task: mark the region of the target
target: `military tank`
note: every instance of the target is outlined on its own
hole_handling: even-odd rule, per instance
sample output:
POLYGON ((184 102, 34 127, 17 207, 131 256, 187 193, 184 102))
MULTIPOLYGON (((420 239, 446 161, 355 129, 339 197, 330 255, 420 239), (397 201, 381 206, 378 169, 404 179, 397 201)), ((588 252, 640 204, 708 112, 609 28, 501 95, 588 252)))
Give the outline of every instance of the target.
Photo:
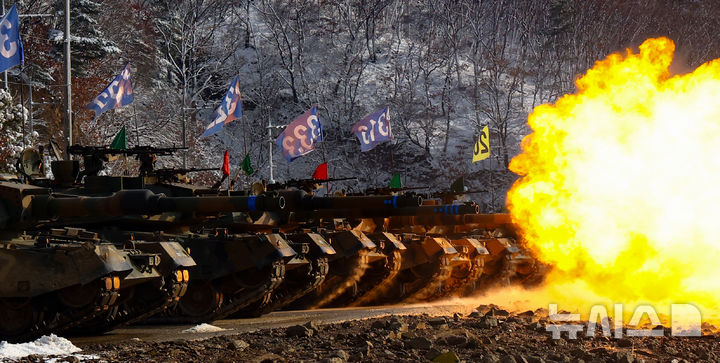
POLYGON ((0 302, 4 306, 0 311, 0 339, 10 341, 25 341, 52 332, 59 333, 81 325, 99 317, 117 304, 122 280, 132 272, 132 268, 115 246, 100 239, 94 234, 75 229, 70 233, 57 233, 47 230, 35 230, 36 223, 63 215, 64 211, 52 199, 48 189, 18 183, 0 182, 0 257, 3 282, 0 286, 0 302))
POLYGON ((457 213, 431 213, 432 210, 449 210, 452 206, 423 206, 424 212, 414 216, 398 216, 389 218, 388 223, 390 230, 401 232, 413 232, 447 236, 454 241, 477 241, 485 247, 485 251, 477 250, 482 256, 482 274, 475 283, 467 286, 470 291, 499 284, 521 283, 527 285, 535 284, 542 280, 546 267, 537 262, 528 251, 523 250, 518 244, 514 228, 509 214, 493 214, 465 213, 459 208, 457 213))
POLYGON ((479 215, 478 205, 472 204, 421 205, 422 198, 409 194, 320 197, 297 190, 280 189, 273 191, 233 192, 195 186, 185 183, 167 168, 158 174, 146 166, 144 175, 136 177, 118 177, 85 175, 83 187, 68 185, 57 191, 68 194, 101 196, 131 188, 165 195, 162 208, 115 217, 80 218, 76 226, 91 230, 119 245, 133 239, 155 242, 173 240, 189 251, 198 265, 191 269, 187 293, 175 304, 150 320, 158 322, 203 322, 230 316, 256 316, 276 309, 379 304, 402 301, 424 301, 455 295, 466 295, 498 281, 517 281, 532 274, 533 267, 514 243, 511 224, 500 215, 479 215))
MULTIPOLYGON (((287 230, 299 226, 327 231, 361 233, 375 245, 367 248, 346 249, 340 268, 330 268, 330 277, 314 292, 313 297, 308 296, 300 301, 315 301, 294 307, 340 306, 423 301, 456 295, 466 295, 494 284, 527 281, 528 277, 539 275, 533 259, 518 248, 514 240, 513 228, 508 215, 497 214, 487 215, 479 214, 479 206, 473 202, 439 205, 437 200, 426 201, 420 206, 417 195, 381 195, 334 197, 313 197, 298 191, 280 192, 289 202, 285 211, 286 219, 281 218, 274 223, 287 230), (377 257, 373 262, 365 257, 372 253, 377 257), (323 294, 333 299, 319 299, 323 294), (331 279, 334 274, 343 278, 331 279)), ((342 248, 343 242, 336 243, 329 238, 334 249, 342 248)))
MULTIPOLYGON (((74 220, 64 219, 62 223, 91 230, 119 245, 126 246, 129 240, 143 240, 143 244, 133 243, 134 247, 155 243, 176 243, 188 252, 197 265, 189 268, 190 279, 180 291, 184 291, 174 306, 166 306, 148 321, 157 322, 207 322, 225 317, 252 304, 264 305, 284 278, 286 265, 292 265, 298 255, 281 234, 248 232, 242 233, 232 233, 226 228, 212 228, 206 222, 221 214, 244 212, 281 210, 284 206, 284 198, 275 196, 232 196, 207 193, 195 194, 201 189, 180 183, 158 183, 152 170, 146 170, 147 175, 138 177, 84 175, 82 186, 72 182, 78 177, 59 174, 60 178, 54 190, 63 195, 71 195, 90 202, 108 195, 134 195, 145 204, 141 210, 123 207, 112 206, 122 212, 115 215, 94 215, 90 213, 79 213, 74 220)), ((100 152, 118 152, 99 147, 100 152)), ((78 167, 67 167, 63 169, 77 171, 78 167)), ((156 150, 152 148, 142 148, 143 152, 156 150)), ((82 148, 83 153, 95 149, 82 148)))

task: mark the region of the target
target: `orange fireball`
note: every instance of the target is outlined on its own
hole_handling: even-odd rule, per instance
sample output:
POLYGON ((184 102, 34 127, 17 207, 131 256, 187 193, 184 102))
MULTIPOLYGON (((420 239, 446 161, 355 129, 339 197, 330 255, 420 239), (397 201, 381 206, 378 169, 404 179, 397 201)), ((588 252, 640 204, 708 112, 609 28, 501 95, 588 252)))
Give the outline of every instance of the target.
POLYGON ((720 308, 720 59, 706 63, 688 74, 674 75, 669 72, 675 44, 666 37, 646 40, 637 51, 627 50, 625 54, 613 54, 598 63, 577 81, 578 93, 564 96, 554 104, 538 106, 528 118, 533 132, 523 140, 523 153, 512 160, 509 169, 522 176, 508 193, 508 207, 526 242, 541 260, 555 266, 548 279, 551 284, 580 284, 588 286, 587 304, 595 303, 598 296, 608 301, 627 304, 644 303, 663 304, 694 303, 707 314, 717 313, 720 308))

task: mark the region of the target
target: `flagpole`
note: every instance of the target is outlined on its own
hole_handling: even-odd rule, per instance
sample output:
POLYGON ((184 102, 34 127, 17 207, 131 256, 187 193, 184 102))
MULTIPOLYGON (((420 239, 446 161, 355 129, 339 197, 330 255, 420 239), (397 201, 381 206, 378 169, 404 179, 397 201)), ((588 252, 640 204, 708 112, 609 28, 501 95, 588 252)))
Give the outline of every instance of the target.
MULTIPOLYGON (((26 147, 26 132, 24 112, 23 112, 22 121, 22 129, 23 139, 22 144, 24 150, 26 147)), ((23 111, 24 106, 23 88, 21 84, 20 91, 21 111, 23 111)))
MULTIPOLYGON (((73 128, 72 123, 72 103, 71 99, 72 95, 71 84, 71 50, 70 27, 70 0, 65 0, 65 30, 64 34, 65 50, 65 67, 66 95, 66 107, 67 135, 66 133, 68 149, 72 144, 73 140, 72 139, 73 128)), ((70 160, 70 156, 68 152, 67 159, 70 160)))
MULTIPOLYGON (((322 147, 323 163, 327 163, 326 149, 323 142, 321 145, 322 147)), ((326 188, 326 196, 330 196, 329 193, 329 181, 326 180, 325 186, 326 188)), ((328 171, 328 179, 329 177, 329 170, 328 171)), ((328 164, 328 169, 329 169, 329 165, 328 164)))
POLYGON ((273 125, 272 127, 271 119, 268 112, 268 127, 267 125, 268 131, 269 154, 269 181, 270 185, 275 183, 273 173, 273 150, 272 129, 273 125))
MULTIPOLYGON (((4 86, 5 90, 8 90, 8 73, 6 69, 4 72, 4 86)), ((5 6, 5 2, 6 1, 2 0, 2 14, 5 15, 6 10, 5 6)))
MULTIPOLYGON (((183 85, 182 100, 182 136, 183 158, 183 168, 187 168, 187 160, 186 137, 186 81, 183 85)), ((185 75, 182 76, 185 78, 185 75)))

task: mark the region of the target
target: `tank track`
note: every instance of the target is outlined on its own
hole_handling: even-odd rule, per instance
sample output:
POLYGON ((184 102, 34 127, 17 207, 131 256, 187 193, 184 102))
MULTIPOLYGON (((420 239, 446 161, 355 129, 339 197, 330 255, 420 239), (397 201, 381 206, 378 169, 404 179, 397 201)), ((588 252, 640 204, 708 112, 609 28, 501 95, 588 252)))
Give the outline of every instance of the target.
MULTIPOLYGON (((90 288, 95 290, 95 297, 88 305, 73 308, 63 304, 61 294, 75 293, 66 289, 29 299, 20 306, 8 302, 7 299, 3 299, 4 311, 7 317, 12 314, 30 314, 32 318, 32 328, 24 329, 23 333, 14 334, 0 333, 0 339, 12 342, 19 342, 31 340, 46 334, 66 332, 102 315, 112 308, 120 295, 116 289, 107 289, 98 281, 94 281, 91 285, 97 285, 93 287, 88 285, 80 288, 90 288), (7 305, 14 305, 18 308, 12 308, 7 305), (20 313, 19 309, 28 309, 20 313)), ((4 318, 2 325, 8 321, 4 318)))
POLYGON ((394 281, 401 271, 402 259, 401 253, 397 250, 393 250, 392 252, 388 253, 385 262, 382 276, 379 280, 371 281, 367 284, 371 286, 368 290, 361 292, 359 297, 346 306, 361 306, 370 304, 386 294, 393 286, 394 281))
MULTIPOLYGON (((178 282, 173 276, 169 277, 166 276, 162 287, 158 289, 161 295, 149 301, 142 298, 135 299, 131 298, 121 304, 116 305, 108 311, 106 315, 92 321, 73 330, 72 332, 78 334, 85 334, 90 333, 97 334, 109 331, 124 325, 130 325, 137 322, 141 322, 154 315, 161 313, 175 305, 184 294, 187 289, 188 282, 184 281, 178 282)), ((132 295, 143 295, 146 291, 140 292, 134 291, 132 295)))
POLYGON ((402 300, 405 303, 415 303, 430 300, 435 296, 442 292, 442 288, 445 283, 450 277, 452 272, 452 268, 450 264, 450 257, 442 256, 436 264, 435 268, 436 270, 426 283, 421 280, 413 282, 412 284, 417 286, 417 289, 402 300))
POLYGON ((319 287, 323 282, 329 271, 329 265, 327 257, 310 258, 310 264, 305 268, 303 273, 298 273, 297 279, 289 276, 283 282, 279 288, 274 291, 268 301, 259 301, 240 311, 237 317, 257 317, 281 309, 286 306, 308 294, 319 287))
MULTIPOLYGON (((343 276, 335 275, 335 281, 326 279, 326 283, 318 288, 325 288, 319 292, 310 306, 312 308, 321 308, 329 305, 352 287, 358 286, 356 285, 363 277, 370 266, 368 262, 368 250, 359 250, 357 255, 352 257, 346 267, 346 274, 343 276)), ((336 261, 335 264, 348 263, 344 260, 336 261)), ((331 273, 334 264, 330 263, 331 273)))
MULTIPOLYGON (((184 311, 182 306, 183 300, 173 309, 165 314, 162 314, 146 320, 153 323, 196 323, 209 322, 227 317, 256 302, 263 304, 270 300, 272 293, 282 282, 285 277, 285 267, 283 261, 274 261, 268 268, 268 274, 261 284, 238 291, 230 297, 220 292, 222 289, 218 286, 213 286, 215 282, 205 282, 211 285, 219 296, 216 300, 217 304, 207 312, 197 315, 191 315, 184 311)), ((192 294, 192 290, 193 281, 191 280, 188 289, 187 294, 192 294)))

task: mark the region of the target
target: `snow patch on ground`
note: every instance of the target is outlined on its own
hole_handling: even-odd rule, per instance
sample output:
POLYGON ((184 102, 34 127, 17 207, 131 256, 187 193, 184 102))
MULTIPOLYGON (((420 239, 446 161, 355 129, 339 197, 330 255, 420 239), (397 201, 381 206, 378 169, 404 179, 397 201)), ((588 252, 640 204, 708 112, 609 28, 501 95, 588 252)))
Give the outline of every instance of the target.
POLYGON ((205 333, 218 332, 224 331, 228 330, 218 327, 205 323, 203 323, 191 328, 182 331, 185 333, 205 333))
POLYGON ((49 358, 44 360, 44 363, 55 363, 72 361, 73 360, 68 360, 69 357, 73 357, 78 359, 79 362, 91 361, 95 361, 100 359, 100 357, 96 355, 73 354, 69 355, 67 355, 60 357, 49 358))
MULTIPOLYGON (((0 342, 0 359, 17 359, 32 355, 61 355, 66 356, 81 351, 81 349, 77 347, 68 340, 64 338, 52 334, 48 336, 43 336, 32 342, 15 344, 4 341, 0 342)), ((74 355, 80 359, 96 359, 96 356, 74 355)))

